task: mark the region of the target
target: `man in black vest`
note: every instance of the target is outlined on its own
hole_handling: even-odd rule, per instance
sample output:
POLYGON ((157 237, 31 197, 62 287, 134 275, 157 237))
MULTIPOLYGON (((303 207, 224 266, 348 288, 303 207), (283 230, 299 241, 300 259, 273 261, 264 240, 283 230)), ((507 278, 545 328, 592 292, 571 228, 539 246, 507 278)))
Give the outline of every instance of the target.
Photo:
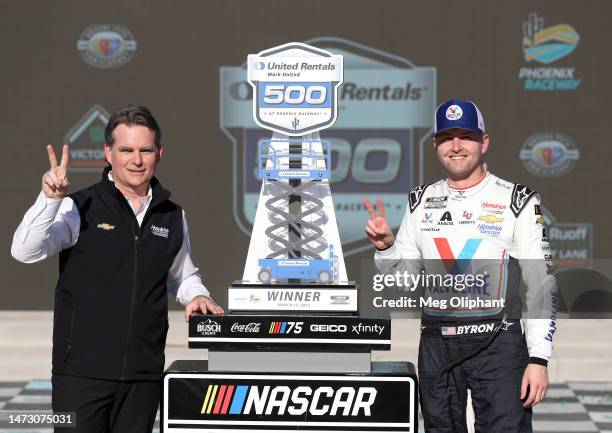
POLYGON ((185 307, 185 318, 197 311, 222 315, 224 310, 211 299, 191 258, 187 223, 182 208, 168 199, 170 195, 153 176, 163 152, 160 127, 148 108, 129 106, 112 114, 105 130, 105 156, 110 166, 104 169, 101 182, 66 196, 69 184, 67 177, 69 150, 65 144, 59 166, 52 145, 47 146, 51 168, 42 177, 42 191, 33 206, 29 209, 14 236, 11 254, 19 261, 30 264, 60 252, 60 274, 55 293, 53 337, 52 406, 55 412, 76 412, 76 428, 65 429, 73 433, 122 432, 151 432, 160 396, 160 379, 164 364, 164 348, 168 328, 167 309, 167 292, 172 293, 185 307))

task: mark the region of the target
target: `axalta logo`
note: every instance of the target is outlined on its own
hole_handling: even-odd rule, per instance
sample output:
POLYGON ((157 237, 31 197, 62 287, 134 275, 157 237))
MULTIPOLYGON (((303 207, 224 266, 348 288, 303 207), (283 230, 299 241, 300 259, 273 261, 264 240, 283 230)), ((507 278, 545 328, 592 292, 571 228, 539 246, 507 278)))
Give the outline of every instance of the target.
POLYGON ((307 414, 314 416, 336 416, 357 417, 361 416, 370 417, 372 412, 371 407, 375 403, 377 395, 377 389, 373 387, 341 386, 342 387, 324 386, 315 387, 307 386, 288 386, 216 384, 211 384, 206 387, 200 414, 225 415, 271 415, 276 416, 289 415, 302 417, 307 414))
MULTIPOLYGON (((570 24, 559 24, 544 28, 544 19, 535 13, 531 13, 523 24, 523 39, 522 44, 524 57, 527 62, 536 62, 544 64, 550 64, 568 55, 574 51, 578 43, 580 36, 570 24)), ((575 78, 575 67, 556 68, 548 67, 521 67, 519 73, 519 79, 523 80, 524 90, 539 90, 546 91, 569 90, 576 90, 580 84, 581 80, 575 78)))

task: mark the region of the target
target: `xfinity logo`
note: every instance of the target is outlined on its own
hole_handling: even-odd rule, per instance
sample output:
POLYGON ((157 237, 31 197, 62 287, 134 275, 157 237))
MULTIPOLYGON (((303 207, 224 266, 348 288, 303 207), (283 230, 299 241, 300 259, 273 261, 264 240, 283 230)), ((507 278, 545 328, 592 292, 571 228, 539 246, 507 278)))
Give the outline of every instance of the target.
POLYGON ((362 416, 371 417, 371 407, 377 398, 377 389, 372 387, 346 386, 339 387, 325 386, 314 387, 308 386, 269 386, 222 384, 209 384, 206 389, 200 414, 227 415, 267 415, 278 416, 287 415, 303 417, 307 414, 314 416, 344 416, 351 417, 362 416))
POLYGON ((352 325, 352 332, 358 334, 356 335, 361 335, 361 333, 376 333, 379 335, 381 335, 385 328, 385 326, 376 324, 372 325, 365 325, 360 322, 360 323, 356 325, 352 325))
POLYGON ((261 324, 256 322, 252 322, 247 324, 234 323, 231 327, 231 332, 234 333, 259 333, 261 324))

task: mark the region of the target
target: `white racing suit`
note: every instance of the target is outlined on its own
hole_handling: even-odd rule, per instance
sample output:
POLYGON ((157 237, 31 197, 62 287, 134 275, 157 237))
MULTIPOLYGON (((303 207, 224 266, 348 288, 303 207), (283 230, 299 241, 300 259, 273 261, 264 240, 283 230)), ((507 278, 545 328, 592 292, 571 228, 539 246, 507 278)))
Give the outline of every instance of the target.
POLYGON ((552 258, 541 213, 539 196, 528 187, 507 182, 487 172, 482 180, 468 188, 458 189, 449 186, 446 180, 415 188, 410 192, 408 208, 393 245, 388 249, 376 252, 375 259, 379 272, 386 274, 405 272, 413 274, 476 274, 474 286, 460 288, 441 286, 440 280, 425 288, 423 294, 422 333, 419 351, 419 374, 421 402, 427 432, 467 432, 465 417, 466 387, 471 389, 476 418, 476 432, 516 431, 531 432, 531 412, 522 408, 520 390, 522 375, 528 362, 546 365, 552 351, 552 336, 556 328, 556 284, 553 273, 552 258), (521 318, 523 302, 519 292, 522 280, 527 286, 525 301, 528 310, 526 350, 521 318), (496 336, 491 335, 492 323, 496 323, 496 336), (445 369, 455 361, 464 358, 459 364, 445 369), (464 302, 455 302, 459 299, 472 300, 464 302))

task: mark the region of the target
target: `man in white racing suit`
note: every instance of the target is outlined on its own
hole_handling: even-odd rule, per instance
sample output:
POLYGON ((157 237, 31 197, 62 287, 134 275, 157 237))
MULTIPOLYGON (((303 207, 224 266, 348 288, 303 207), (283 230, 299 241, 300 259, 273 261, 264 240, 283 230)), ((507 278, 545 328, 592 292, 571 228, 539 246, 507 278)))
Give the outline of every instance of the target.
POLYGON ((547 364, 552 348, 552 336, 556 328, 556 283, 538 194, 528 187, 505 181, 490 173, 482 159, 490 144, 482 116, 475 104, 464 100, 450 100, 437 107, 434 146, 438 157, 448 174, 448 179, 420 186, 411 190, 407 212, 395 238, 386 220, 382 200, 377 200, 377 211, 367 199, 363 201, 371 216, 364 230, 376 248, 375 259, 378 270, 386 274, 405 272, 430 276, 437 272, 454 278, 449 286, 444 278, 427 280, 420 304, 423 308, 421 339, 419 349, 419 388, 426 432, 467 432, 466 419, 467 388, 472 391, 476 432, 531 432, 531 408, 544 399, 548 385, 547 364), (519 290, 523 280, 527 287, 525 299, 530 314, 526 324, 526 342, 521 319, 523 304, 519 290), (465 274, 473 276, 467 285, 465 274))

